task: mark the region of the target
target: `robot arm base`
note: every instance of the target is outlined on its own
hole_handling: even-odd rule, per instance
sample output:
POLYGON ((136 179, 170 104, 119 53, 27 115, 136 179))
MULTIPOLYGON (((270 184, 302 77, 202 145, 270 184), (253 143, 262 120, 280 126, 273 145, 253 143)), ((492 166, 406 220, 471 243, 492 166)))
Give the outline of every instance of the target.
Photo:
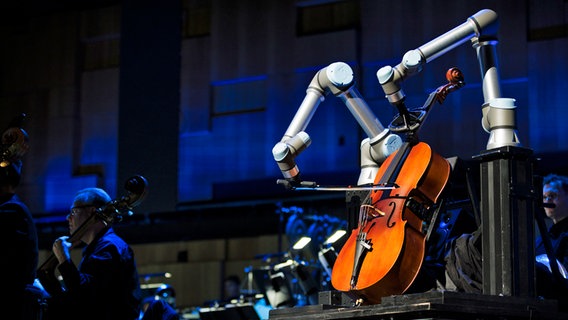
POLYGON ((514 105, 515 99, 509 98, 493 98, 482 108, 482 126, 486 132, 491 133, 487 145, 487 149, 492 149, 507 146, 520 146, 521 144, 517 135, 515 120, 515 112, 516 106, 514 105))
POLYGON ((506 146, 511 146, 518 147, 522 146, 517 135, 517 131, 511 128, 499 128, 491 131, 489 139, 487 145, 487 149, 494 149, 506 146))

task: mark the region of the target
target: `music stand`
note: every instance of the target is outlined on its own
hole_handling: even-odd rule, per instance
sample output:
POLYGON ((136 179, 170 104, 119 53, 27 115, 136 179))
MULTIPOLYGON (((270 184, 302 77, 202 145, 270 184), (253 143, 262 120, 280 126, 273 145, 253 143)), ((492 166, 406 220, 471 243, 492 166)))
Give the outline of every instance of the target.
POLYGON ((286 307, 290 307, 296 305, 288 282, 283 272, 270 273, 270 270, 257 270, 253 270, 253 276, 259 290, 264 296, 267 301, 273 308, 286 307))

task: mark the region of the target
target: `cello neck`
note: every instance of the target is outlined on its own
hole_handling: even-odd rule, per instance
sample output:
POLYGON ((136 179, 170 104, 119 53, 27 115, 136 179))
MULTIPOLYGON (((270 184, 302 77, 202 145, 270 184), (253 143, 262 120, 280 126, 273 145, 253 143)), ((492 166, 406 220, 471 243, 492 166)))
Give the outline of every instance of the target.
POLYGON ((386 172, 380 178, 378 182, 379 185, 390 185, 394 184, 394 181, 398 175, 401 169, 405 159, 408 155, 412 146, 411 142, 405 141, 402 145, 396 152, 391 163, 387 168, 386 172))

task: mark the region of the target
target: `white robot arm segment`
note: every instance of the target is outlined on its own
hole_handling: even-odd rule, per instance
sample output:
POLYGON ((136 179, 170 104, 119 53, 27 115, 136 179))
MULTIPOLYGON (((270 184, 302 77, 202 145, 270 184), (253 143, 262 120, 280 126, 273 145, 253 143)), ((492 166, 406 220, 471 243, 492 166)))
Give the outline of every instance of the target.
POLYGON ((408 51, 403 57, 401 63, 394 67, 386 66, 378 70, 377 77, 390 103, 395 104, 404 100, 404 94, 401 90, 400 83, 409 77, 418 73, 422 70, 423 65, 431 61, 476 36, 479 37, 483 30, 486 35, 495 36, 497 29, 497 14, 491 10, 486 9, 480 11, 468 19, 464 23, 414 50, 408 51))
POLYGON ((353 74, 351 69, 347 64, 340 62, 336 62, 318 71, 310 83, 306 91, 306 95, 283 137, 281 141, 283 142, 297 134, 297 133, 306 129, 308 124, 315 113, 320 103, 325 100, 324 95, 328 92, 337 93, 353 84, 353 74))
POLYGON ((280 142, 275 145, 272 150, 273 156, 277 163, 284 177, 294 181, 299 180, 299 170, 295 162, 295 157, 311 144, 311 140, 308 134, 302 131, 285 142, 280 142))
POLYGON ((377 71, 377 78, 389 102, 404 112, 405 108, 404 103, 405 96, 401 88, 401 83, 407 78, 420 72, 424 65, 470 39, 476 51, 481 71, 484 102, 482 109, 482 123, 483 129, 490 133, 490 138, 486 148, 490 149, 505 146, 519 146, 520 143, 517 136, 514 112, 515 107, 508 98, 501 98, 497 62, 496 46, 497 42, 498 20, 497 14, 493 10, 485 9, 468 18, 464 23, 414 50, 409 51, 405 54, 401 63, 394 67, 386 66, 377 71))
POLYGON ((300 171, 295 163, 295 157, 310 145, 311 141, 305 130, 320 103, 324 100, 324 96, 328 93, 332 93, 343 101, 362 128, 373 142, 368 144, 372 150, 367 151, 372 161, 381 162, 391 153, 402 145, 402 139, 398 136, 391 133, 384 127, 372 112, 353 85, 353 72, 348 64, 341 62, 336 62, 318 71, 310 83, 303 101, 281 140, 272 148, 273 156, 282 172, 283 176, 289 181, 297 183, 302 182, 299 177, 300 171))

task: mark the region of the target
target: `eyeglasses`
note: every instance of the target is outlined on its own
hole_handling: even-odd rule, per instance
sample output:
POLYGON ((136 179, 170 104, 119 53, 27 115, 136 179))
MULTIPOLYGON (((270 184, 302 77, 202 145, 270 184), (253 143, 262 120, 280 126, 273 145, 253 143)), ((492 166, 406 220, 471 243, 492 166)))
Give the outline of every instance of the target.
POLYGON ((76 216, 78 214, 78 210, 90 207, 96 207, 93 205, 84 205, 80 206, 76 206, 71 208, 70 212, 67 216, 67 218, 76 216))
POLYGON ((557 199, 558 199, 558 194, 553 192, 543 195, 543 200, 546 201, 553 201, 557 199))

